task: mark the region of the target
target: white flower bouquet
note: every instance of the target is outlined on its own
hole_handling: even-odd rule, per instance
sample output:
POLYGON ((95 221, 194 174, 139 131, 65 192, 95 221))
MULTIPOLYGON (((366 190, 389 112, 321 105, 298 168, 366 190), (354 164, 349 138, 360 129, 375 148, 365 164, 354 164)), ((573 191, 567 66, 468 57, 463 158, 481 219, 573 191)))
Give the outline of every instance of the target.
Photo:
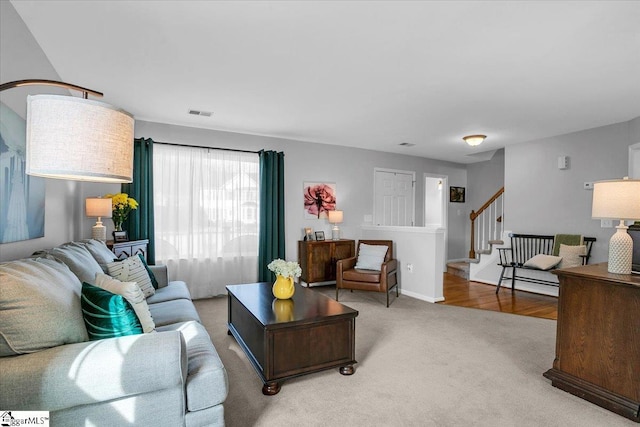
POLYGON ((276 259, 267 265, 269 270, 273 272, 277 275, 280 275, 286 277, 293 277, 294 279, 300 277, 302 272, 300 267, 298 263, 293 261, 288 262, 284 260, 280 259, 276 259))

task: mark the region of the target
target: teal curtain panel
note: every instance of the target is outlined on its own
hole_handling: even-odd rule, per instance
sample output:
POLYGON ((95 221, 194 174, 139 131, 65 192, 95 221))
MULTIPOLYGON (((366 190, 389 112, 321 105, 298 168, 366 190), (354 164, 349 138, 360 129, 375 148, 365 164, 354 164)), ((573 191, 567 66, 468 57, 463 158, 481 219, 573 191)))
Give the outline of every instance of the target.
POLYGON ((155 264, 154 217, 153 180, 153 139, 134 139, 134 156, 133 183, 122 184, 121 191, 126 193, 137 201, 139 205, 137 210, 132 211, 123 227, 128 231, 129 240, 149 239, 146 262, 149 264, 155 264))
POLYGON ((266 266, 273 260, 278 258, 285 259, 285 232, 284 191, 284 153, 280 152, 260 150, 259 154, 260 172, 260 187, 259 204, 260 208, 259 219, 258 272, 258 281, 274 282, 275 278, 273 274, 266 266))

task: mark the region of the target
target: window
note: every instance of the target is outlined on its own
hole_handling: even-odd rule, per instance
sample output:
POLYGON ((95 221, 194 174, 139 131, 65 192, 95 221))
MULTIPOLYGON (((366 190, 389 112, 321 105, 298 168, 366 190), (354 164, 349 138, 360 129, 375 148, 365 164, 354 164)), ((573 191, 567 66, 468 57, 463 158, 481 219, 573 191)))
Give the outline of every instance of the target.
POLYGON ((155 144, 154 149, 154 179, 156 258, 158 263, 168 264, 171 276, 187 282, 193 298, 200 298, 224 294, 226 284, 253 282, 257 281, 258 205, 259 158, 257 154, 163 144, 155 144))

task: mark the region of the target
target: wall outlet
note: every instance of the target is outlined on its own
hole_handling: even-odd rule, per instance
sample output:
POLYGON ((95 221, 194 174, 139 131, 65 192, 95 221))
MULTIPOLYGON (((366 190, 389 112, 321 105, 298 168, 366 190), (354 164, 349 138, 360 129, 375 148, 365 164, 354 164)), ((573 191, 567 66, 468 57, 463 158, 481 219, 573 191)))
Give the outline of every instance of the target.
POLYGON ((613 220, 609 219, 601 219, 601 228, 612 228, 613 226, 613 220))
POLYGON ((594 183, 592 182, 584 182, 583 187, 586 190, 593 190, 594 188, 594 183))
POLYGON ((409 263, 408 265, 407 263, 407 268, 408 272, 413 272, 413 264, 409 263))

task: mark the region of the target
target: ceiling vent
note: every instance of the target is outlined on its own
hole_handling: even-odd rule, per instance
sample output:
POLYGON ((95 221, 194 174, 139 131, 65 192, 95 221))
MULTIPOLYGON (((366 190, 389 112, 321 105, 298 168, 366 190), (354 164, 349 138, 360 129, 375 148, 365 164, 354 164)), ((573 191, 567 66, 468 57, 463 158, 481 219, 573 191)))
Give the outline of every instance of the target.
POLYGON ((188 114, 200 116, 209 117, 212 115, 212 112, 208 112, 204 111, 194 110, 190 109, 188 114))

